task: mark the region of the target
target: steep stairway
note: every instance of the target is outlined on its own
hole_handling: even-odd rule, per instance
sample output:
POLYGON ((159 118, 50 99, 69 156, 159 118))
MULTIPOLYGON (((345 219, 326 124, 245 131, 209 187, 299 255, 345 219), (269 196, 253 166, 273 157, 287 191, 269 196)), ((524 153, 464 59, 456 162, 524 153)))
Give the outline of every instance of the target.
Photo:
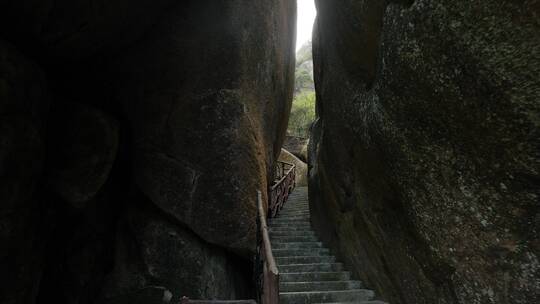
POLYGON ((280 304, 328 303, 352 303, 375 304, 387 304, 384 302, 373 300, 374 294, 372 290, 364 289, 360 281, 352 280, 350 272, 344 270, 343 264, 336 262, 336 258, 330 254, 329 249, 324 247, 311 228, 308 200, 307 187, 297 187, 291 195, 280 214, 270 222, 269 227, 273 254, 276 260, 280 276, 280 304))

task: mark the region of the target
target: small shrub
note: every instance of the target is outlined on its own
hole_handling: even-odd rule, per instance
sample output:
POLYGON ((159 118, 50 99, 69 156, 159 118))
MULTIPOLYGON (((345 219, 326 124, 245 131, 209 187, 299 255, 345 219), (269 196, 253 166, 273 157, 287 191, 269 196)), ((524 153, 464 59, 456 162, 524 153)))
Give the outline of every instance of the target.
POLYGON ((302 92, 294 97, 293 102, 289 120, 288 130, 290 134, 297 136, 306 138, 309 137, 309 129, 311 124, 315 118, 315 92, 310 91, 306 92, 302 92))

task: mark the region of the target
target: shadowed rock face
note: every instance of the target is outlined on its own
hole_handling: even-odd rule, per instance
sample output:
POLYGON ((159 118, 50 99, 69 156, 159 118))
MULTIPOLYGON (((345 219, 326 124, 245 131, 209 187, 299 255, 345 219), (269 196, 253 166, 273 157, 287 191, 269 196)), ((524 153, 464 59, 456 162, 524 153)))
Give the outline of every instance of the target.
POLYGON ((307 163, 307 149, 309 141, 309 139, 306 139, 294 136, 287 136, 283 145, 283 148, 293 154, 302 161, 306 163, 307 163))
POLYGON ((109 175, 116 156, 118 145, 118 124, 114 119, 101 111, 81 104, 73 103, 58 103, 51 109, 49 127, 50 140, 48 144, 50 158, 47 179, 54 191, 66 201, 79 208, 94 197, 106 181, 109 175), (63 134, 57 137, 56 134, 63 134))
POLYGON ((113 66, 113 78, 119 82, 117 97, 123 104, 133 131, 134 149, 134 176, 139 187, 160 207, 206 240, 245 254, 252 253, 255 233, 255 210, 251 193, 258 188, 265 189, 267 166, 273 163, 279 148, 283 139, 282 131, 288 117, 276 113, 288 113, 290 96, 290 64, 294 63, 290 50, 292 46, 290 41, 294 23, 286 18, 290 4, 266 3, 250 4, 241 1, 216 3, 194 2, 188 11, 182 6, 168 12, 161 23, 150 31, 142 42, 113 66), (276 16, 269 20, 262 11, 276 11, 276 16))
POLYGON ((292 98, 294 73, 295 1, 123 1, 2 1, 0 5, 0 122, 0 201, 4 202, 0 208, 2 250, 0 275, 0 302, 5 303, 84 303, 129 301, 138 295, 163 294, 161 286, 173 292, 174 299, 184 295, 194 298, 252 298, 251 260, 255 247, 256 190, 265 189, 284 138, 292 98))
POLYGON ((539 102, 540 42, 539 5, 532 1, 385 1, 318 1, 318 17, 314 40, 314 62, 318 118, 314 126, 310 146, 310 197, 313 222, 324 240, 333 244, 343 260, 356 269, 355 273, 391 303, 535 303, 540 301, 539 229, 538 212, 540 155, 539 102))
POLYGON ((42 224, 38 198, 32 195, 38 187, 36 180, 41 176, 44 160, 44 138, 46 133, 45 120, 48 112, 49 100, 47 81, 41 69, 26 58, 12 46, 0 40, 0 234, 0 267, 2 271, 2 284, 1 293, 7 303, 16 299, 22 302, 35 298, 39 281, 43 242, 32 232, 40 228, 42 224))
POLYGON ((295 182, 297 187, 306 187, 308 183, 307 174, 308 168, 307 164, 298 158, 293 154, 285 149, 282 149, 279 157, 279 161, 281 161, 292 164, 296 165, 295 174, 295 182))

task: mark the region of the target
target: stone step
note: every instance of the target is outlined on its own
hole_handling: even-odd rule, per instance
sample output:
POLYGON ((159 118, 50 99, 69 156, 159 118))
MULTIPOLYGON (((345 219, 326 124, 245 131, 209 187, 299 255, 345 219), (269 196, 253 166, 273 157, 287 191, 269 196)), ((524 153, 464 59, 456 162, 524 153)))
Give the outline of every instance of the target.
POLYGON ((301 230, 303 231, 298 230, 294 230, 290 231, 286 230, 279 230, 275 231, 270 231, 270 236, 271 238, 278 237, 292 237, 311 236, 315 236, 314 232, 311 230, 301 230))
POLYGON ((269 225, 272 225, 278 223, 287 223, 285 224, 292 223, 311 223, 311 221, 309 218, 301 217, 293 217, 289 218, 285 217, 283 218, 279 217, 270 221, 269 225))
POLYGON ((306 256, 310 255, 315 256, 325 256, 330 255, 329 249, 327 248, 311 248, 309 249, 272 249, 272 254, 273 252, 274 257, 287 257, 306 256))
POLYGON ((305 236, 315 236, 315 234, 310 230, 299 230, 291 229, 287 230, 283 229, 280 229, 276 230, 270 231, 270 236, 273 237, 286 237, 305 236))
POLYGON ((270 236, 273 248, 272 248, 280 274, 280 303, 285 304, 329 303, 338 304, 342 303, 347 304, 359 303, 368 304, 388 304, 380 301, 373 300, 373 291, 363 289, 360 281, 350 280, 350 273, 344 270, 343 264, 337 263, 335 257, 329 254, 329 248, 324 248, 322 243, 318 239, 311 227, 310 211, 307 187, 297 187, 289 197, 284 207, 274 219, 270 220, 270 236))
POLYGON ((268 225, 272 228, 284 226, 286 227, 291 225, 305 227, 311 227, 311 225, 310 221, 304 220, 283 220, 279 221, 273 221, 268 225))
POLYGON ((276 223, 281 223, 300 222, 310 222, 310 219, 307 217, 277 217, 279 218, 272 219, 269 223, 269 224, 276 223))
POLYGON ((388 303, 383 301, 377 300, 368 300, 370 301, 365 301, 347 302, 338 302, 314 303, 315 304, 390 304, 388 303))
POLYGON ((278 223, 280 224, 273 224, 269 226, 271 229, 278 230, 282 228, 296 229, 299 230, 312 230, 311 227, 310 223, 292 223, 288 224, 282 223, 278 223))
POLYGON ((272 234, 286 236, 295 235, 311 235, 315 236, 315 234, 313 230, 309 227, 269 227, 269 232, 271 236, 272 234))
POLYGON ((316 236, 312 235, 304 235, 300 236, 272 236, 270 237, 272 246, 275 244, 283 242, 283 243, 296 242, 317 242, 318 238, 316 236))
POLYGON ((310 230, 312 230, 311 228, 311 224, 309 221, 297 222, 296 222, 292 221, 294 222, 290 222, 284 223, 286 222, 281 222, 269 224, 269 227, 271 228, 275 228, 292 227, 290 226, 301 228, 306 228, 310 230))
POLYGON ((282 215, 273 219, 272 221, 279 220, 279 221, 286 220, 303 220, 310 221, 310 216, 306 214, 307 215, 297 214, 292 214, 290 215, 282 215))
POLYGON ((313 263, 311 264, 298 264, 280 265, 278 268, 280 273, 288 273, 309 272, 335 272, 343 270, 343 263, 313 263))
POLYGON ((300 209, 303 208, 309 208, 309 204, 306 200, 305 202, 301 202, 295 203, 289 205, 285 205, 282 209, 283 210, 300 209))
POLYGON ((311 291, 321 291, 342 290, 359 289, 363 287, 360 281, 312 281, 310 282, 280 282, 280 292, 288 292, 311 291))
POLYGON ((272 245, 272 249, 303 249, 318 248, 322 248, 322 243, 320 242, 288 242, 290 243, 282 242, 278 242, 273 244, 272 245))
POLYGON ((271 222, 277 220, 291 220, 297 219, 310 221, 310 218, 308 214, 286 214, 284 215, 280 215, 276 217, 269 221, 271 222))
POLYGON ((285 282, 299 282, 320 281, 338 281, 343 280, 347 281, 350 280, 350 273, 346 271, 340 271, 336 272, 310 272, 288 273, 280 273, 280 281, 285 282))
POLYGON ((297 292, 286 292, 280 293, 280 304, 305 304, 319 302, 323 303, 332 302, 349 302, 366 301, 370 300, 374 297, 374 293, 370 290, 360 289, 354 290, 330 291, 319 291, 297 292))
POLYGON ((288 210, 284 210, 280 211, 276 218, 278 218, 282 216, 309 216, 310 214, 309 209, 305 208, 307 209, 288 210))
POLYGON ((311 227, 311 223, 310 219, 303 219, 297 218, 299 219, 283 219, 271 221, 269 224, 270 227, 272 227, 276 225, 294 225, 296 224, 307 225, 311 227))
POLYGON ((310 220, 308 215, 282 215, 284 216, 279 216, 272 219, 268 222, 271 223, 277 221, 289 221, 293 220, 308 221, 310 220))
POLYGON ((269 227, 270 229, 279 230, 283 228, 288 228, 301 229, 306 230, 313 231, 310 223, 308 222, 304 223, 301 223, 297 224, 293 223, 289 224, 282 223, 274 224, 269 224, 269 227))
POLYGON ((278 268, 283 265, 298 264, 303 264, 326 263, 334 263, 336 260, 334 256, 321 256, 308 255, 304 256, 284 257, 275 257, 277 265, 278 263, 278 268))
POLYGON ((308 232, 313 232, 313 231, 310 226, 299 227, 285 226, 274 227, 270 226, 270 232, 293 232, 297 231, 308 232))
POLYGON ((305 209, 309 209, 309 203, 305 202, 307 203, 302 203, 291 205, 287 205, 282 208, 282 210, 290 210, 305 209))
POLYGON ((306 208, 297 208, 287 209, 283 209, 278 213, 278 217, 282 215, 286 216, 291 215, 295 215, 300 214, 302 215, 309 214, 309 211, 310 212, 308 207, 304 207, 306 208))

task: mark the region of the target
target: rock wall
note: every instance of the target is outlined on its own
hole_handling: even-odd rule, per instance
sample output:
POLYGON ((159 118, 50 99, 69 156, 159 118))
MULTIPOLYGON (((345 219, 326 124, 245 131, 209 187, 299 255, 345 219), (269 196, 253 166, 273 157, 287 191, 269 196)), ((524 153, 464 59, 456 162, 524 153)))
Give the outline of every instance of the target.
POLYGON ((283 148, 293 154, 302 161, 306 163, 307 163, 307 155, 308 151, 307 151, 309 140, 310 139, 305 139, 300 137, 292 136, 287 135, 285 141, 283 145, 283 148))
POLYGON ((0 202, 0 303, 114 303, 145 299, 161 302, 164 289, 171 290, 174 300, 179 297, 232 299, 253 297, 251 262, 255 247, 256 190, 265 189, 284 139, 293 92, 296 3, 288 0, 182 1, 161 0, 113 1, 51 1, 24 0, 0 2, 0 202))
POLYGON ((321 236, 356 273, 390 303, 535 303, 540 301, 539 231, 540 101, 540 7, 537 1, 433 1, 427 0, 403 1, 317 0, 318 15, 314 36, 314 61, 318 117, 313 129, 310 144, 310 198, 313 223, 321 236))
POLYGON ((295 166, 295 180, 296 186, 304 187, 308 186, 308 175, 307 177, 308 168, 307 164, 298 158, 293 154, 285 149, 282 148, 278 160, 281 161, 296 165, 295 166))

